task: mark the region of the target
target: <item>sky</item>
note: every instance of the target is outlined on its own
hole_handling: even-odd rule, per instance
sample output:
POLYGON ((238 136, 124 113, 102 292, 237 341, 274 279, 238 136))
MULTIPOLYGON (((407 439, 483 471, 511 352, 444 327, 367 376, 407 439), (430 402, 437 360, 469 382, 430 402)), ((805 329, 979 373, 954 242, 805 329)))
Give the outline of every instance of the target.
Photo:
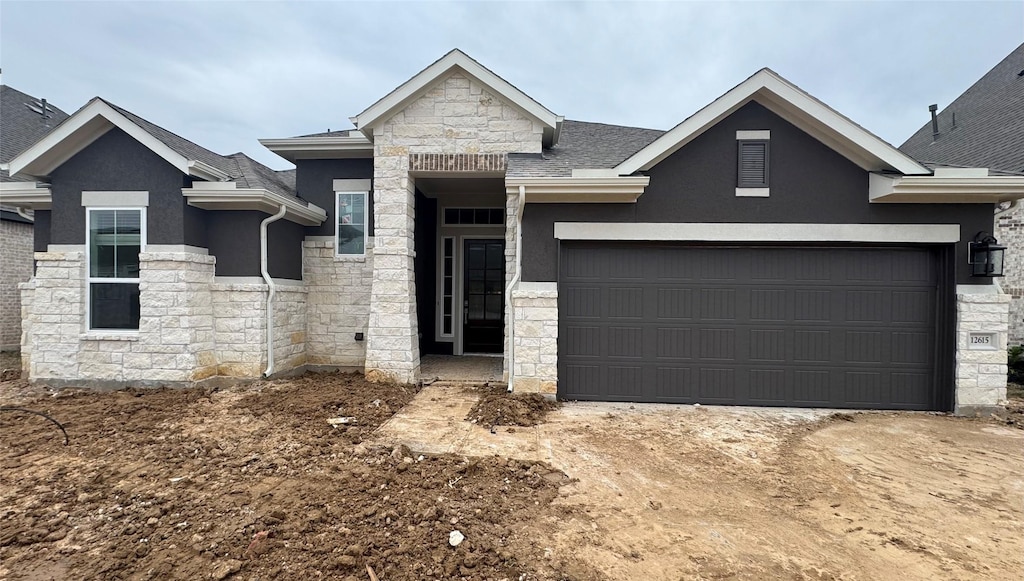
POLYGON ((944 107, 1024 41, 1024 2, 738 2, 584 2, 193 2, 65 2, 0 0, 0 81, 72 112, 97 95, 220 154, 242 151, 278 170, 292 166, 261 146, 257 140, 352 128, 348 120, 453 48, 459 48, 557 114, 570 119, 661 129, 672 127, 760 69, 767 66, 890 143, 899 145, 929 119, 928 104, 944 107))

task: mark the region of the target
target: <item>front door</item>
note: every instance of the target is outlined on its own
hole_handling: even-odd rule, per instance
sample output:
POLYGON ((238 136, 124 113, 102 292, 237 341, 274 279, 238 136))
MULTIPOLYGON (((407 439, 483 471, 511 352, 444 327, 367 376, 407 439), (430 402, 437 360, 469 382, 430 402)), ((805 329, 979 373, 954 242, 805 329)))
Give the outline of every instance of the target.
POLYGON ((505 265, 504 252, 504 241, 499 239, 466 239, 464 250, 464 258, 463 353, 503 353, 504 276, 505 265))

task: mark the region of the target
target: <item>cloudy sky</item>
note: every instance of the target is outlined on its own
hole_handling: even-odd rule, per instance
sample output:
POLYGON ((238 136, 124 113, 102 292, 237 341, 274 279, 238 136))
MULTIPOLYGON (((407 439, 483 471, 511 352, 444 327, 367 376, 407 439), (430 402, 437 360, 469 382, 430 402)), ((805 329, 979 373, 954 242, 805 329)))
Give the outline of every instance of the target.
POLYGON ((897 146, 928 119, 927 105, 946 105, 1024 40, 1024 2, 797 3, 793 2, 698 3, 300 2, 22 2, 4 0, 0 2, 0 62, 3 83, 50 101, 71 113, 96 94, 223 155, 241 150, 279 170, 290 165, 261 147, 256 140, 351 127, 349 118, 456 46, 560 115, 572 119, 668 129, 765 65, 897 146))

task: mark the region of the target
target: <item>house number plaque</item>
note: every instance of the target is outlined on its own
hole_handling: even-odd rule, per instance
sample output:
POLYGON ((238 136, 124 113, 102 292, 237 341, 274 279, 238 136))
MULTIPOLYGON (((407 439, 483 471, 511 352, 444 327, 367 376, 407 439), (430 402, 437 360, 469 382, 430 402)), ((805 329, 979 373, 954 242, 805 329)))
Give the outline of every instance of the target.
POLYGON ((969 333, 969 349, 974 350, 993 350, 997 349, 997 342, 995 333, 969 333))

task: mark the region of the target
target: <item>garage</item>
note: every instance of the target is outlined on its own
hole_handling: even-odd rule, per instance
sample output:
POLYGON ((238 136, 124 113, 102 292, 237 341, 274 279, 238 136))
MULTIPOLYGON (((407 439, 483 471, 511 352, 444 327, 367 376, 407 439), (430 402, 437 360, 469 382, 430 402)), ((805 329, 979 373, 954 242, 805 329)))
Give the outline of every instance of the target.
POLYGON ((843 246, 821 247, 769 246, 699 246, 670 243, 562 242, 560 250, 558 291, 559 323, 559 399, 578 400, 777 406, 929 410, 949 410, 951 385, 940 354, 952 349, 937 331, 951 320, 951 285, 943 267, 947 249, 942 246, 843 246))

